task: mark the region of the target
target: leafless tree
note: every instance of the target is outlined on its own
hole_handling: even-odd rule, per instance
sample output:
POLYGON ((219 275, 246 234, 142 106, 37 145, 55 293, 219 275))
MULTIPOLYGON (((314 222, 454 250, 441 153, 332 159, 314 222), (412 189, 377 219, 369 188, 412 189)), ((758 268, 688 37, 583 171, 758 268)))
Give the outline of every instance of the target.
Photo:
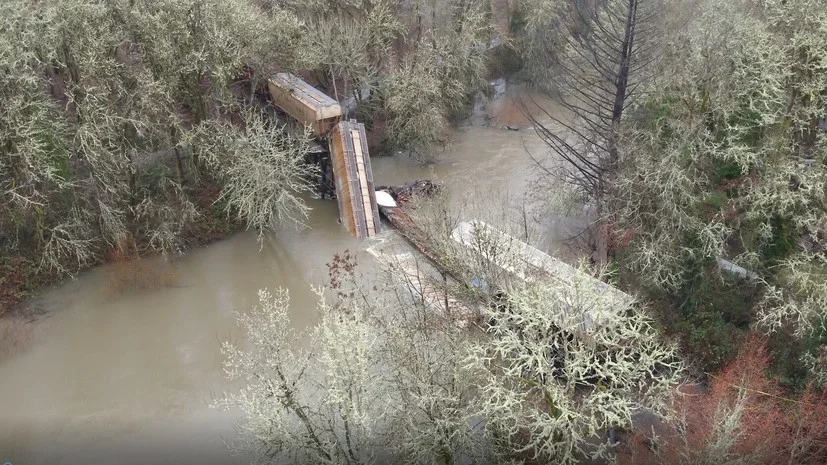
POLYGON ((666 2, 662 0, 608 0, 595 6, 576 2, 563 9, 562 18, 556 18, 558 26, 568 29, 553 38, 545 37, 547 48, 560 47, 560 52, 545 55, 553 60, 538 71, 537 84, 555 104, 553 109, 531 98, 521 102, 537 133, 552 151, 553 157, 535 160, 543 171, 557 179, 561 177, 571 183, 595 205, 599 217, 602 210, 603 197, 610 187, 621 159, 618 147, 622 119, 626 110, 637 102, 653 75, 659 42, 662 38, 662 18, 665 14, 666 2), (574 29, 570 25, 582 25, 574 29))

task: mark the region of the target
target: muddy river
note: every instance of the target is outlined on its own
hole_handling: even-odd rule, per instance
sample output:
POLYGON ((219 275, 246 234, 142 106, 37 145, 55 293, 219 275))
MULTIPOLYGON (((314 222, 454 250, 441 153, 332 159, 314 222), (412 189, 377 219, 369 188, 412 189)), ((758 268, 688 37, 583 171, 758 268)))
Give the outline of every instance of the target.
MULTIPOLYGON (((233 311, 248 309, 255 301, 258 288, 284 286, 290 288, 292 323, 297 329, 312 325, 316 319, 315 298, 309 286, 327 283, 327 261, 344 249, 363 251, 366 245, 350 237, 337 222, 336 202, 311 200, 313 210, 306 230, 271 233, 261 245, 253 232, 242 232, 176 259, 170 264, 150 259, 137 271, 114 265, 102 266, 43 293, 33 304, 46 312, 37 321, 12 328, 17 343, 0 353, 0 463, 19 465, 100 463, 223 464, 243 462, 243 457, 230 456, 223 442, 234 438, 235 415, 208 408, 215 395, 233 388, 223 377, 219 342, 243 337, 236 328, 233 311), (141 291, 123 283, 138 276, 158 284, 141 291)), ((455 141, 435 165, 422 166, 403 156, 373 159, 376 184, 399 184, 424 177, 444 181, 452 194, 459 196, 471 189, 519 195, 526 191, 534 170, 525 148, 543 154, 543 145, 530 129, 511 131, 501 126, 520 124, 507 97, 481 113, 489 112, 495 118, 476 117, 454 130, 455 141)), ((369 257, 359 266, 370 267, 369 257)), ((547 232, 553 243, 555 230, 547 232)))

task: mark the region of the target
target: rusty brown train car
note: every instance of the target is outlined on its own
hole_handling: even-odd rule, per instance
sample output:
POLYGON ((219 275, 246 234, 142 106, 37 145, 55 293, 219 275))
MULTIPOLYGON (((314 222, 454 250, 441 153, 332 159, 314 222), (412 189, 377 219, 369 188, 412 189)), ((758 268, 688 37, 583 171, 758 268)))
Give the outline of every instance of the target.
POLYGON ((275 105, 296 120, 311 127, 316 137, 323 137, 331 131, 339 121, 342 115, 342 109, 337 101, 312 86, 297 76, 287 73, 279 73, 268 80, 268 88, 275 105))

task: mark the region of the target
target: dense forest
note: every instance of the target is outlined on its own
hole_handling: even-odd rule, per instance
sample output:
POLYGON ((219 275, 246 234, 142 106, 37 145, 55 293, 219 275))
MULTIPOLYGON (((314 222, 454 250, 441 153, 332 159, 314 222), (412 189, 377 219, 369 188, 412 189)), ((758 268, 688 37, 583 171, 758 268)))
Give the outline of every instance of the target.
POLYGON ((564 286, 513 282, 451 245, 449 214, 439 198, 423 201, 412 214, 432 242, 433 251, 460 282, 484 276, 490 288, 507 289, 507 295, 445 284, 442 290, 472 308, 482 306, 471 331, 456 324, 457 315, 436 316, 397 282, 377 283, 360 278, 351 255, 336 256, 329 268, 335 299, 320 299, 321 323, 310 333, 319 346, 308 352, 295 350, 287 316, 288 291, 261 292, 259 306, 238 318, 252 341, 248 349, 225 344, 228 374, 247 386, 218 404, 244 412, 239 445, 261 463, 383 463, 397 457, 401 463, 579 463, 589 458, 629 463, 814 464, 827 462, 827 134, 827 13, 820 0, 220 0, 9 0, 0 4, 0 112, 0 306, 10 308, 39 286, 105 261, 151 253, 174 253, 245 227, 265 229, 304 221, 314 168, 304 163, 310 133, 274 118, 261 89, 269 75, 286 70, 300 75, 342 101, 352 99, 352 112, 368 127, 372 153, 404 151, 426 164, 492 77, 505 76, 548 97, 520 103, 548 151, 532 154, 540 173, 541 211, 554 216, 565 204, 587 205, 588 224, 577 237, 586 252, 578 269, 635 296, 635 302, 617 302, 579 277, 564 286), (572 329, 584 314, 619 307, 585 338, 572 329), (651 426, 639 427, 642 415, 658 419, 651 426))
POLYGON ((255 98, 270 75, 282 69, 304 74, 332 94, 355 97, 359 117, 373 129, 378 142, 389 149, 406 149, 425 159, 430 145, 444 142, 448 121, 468 103, 468 97, 485 85, 486 69, 483 53, 490 38, 490 10, 480 1, 423 2, 405 6, 392 2, 106 1, 23 1, 2 2, 2 132, 0 242, 1 303, 8 307, 39 283, 59 278, 115 256, 174 251, 221 235, 243 224, 261 228, 304 219, 306 211, 300 195, 308 189, 308 168, 303 162, 308 137, 298 128, 287 128, 267 116, 267 107, 255 98))

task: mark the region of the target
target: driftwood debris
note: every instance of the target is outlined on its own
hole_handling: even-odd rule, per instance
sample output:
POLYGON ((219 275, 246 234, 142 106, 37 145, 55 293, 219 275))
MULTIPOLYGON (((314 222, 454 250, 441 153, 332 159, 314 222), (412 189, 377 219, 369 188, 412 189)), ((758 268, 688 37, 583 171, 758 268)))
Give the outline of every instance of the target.
POLYGON ((431 258, 429 253, 423 251, 428 247, 424 243, 426 239, 420 228, 417 227, 406 211, 406 206, 413 198, 423 196, 429 196, 436 192, 438 186, 433 182, 429 180, 419 180, 400 186, 378 186, 376 190, 388 193, 396 203, 395 207, 380 206, 379 209, 381 214, 390 221, 393 226, 409 241, 418 249, 431 258))
POLYGON ((459 282, 465 284, 464 280, 457 276, 446 265, 445 260, 440 257, 429 244, 429 237, 416 223, 406 211, 406 206, 413 198, 433 195, 440 189, 439 185, 429 180, 419 180, 400 186, 393 187, 383 186, 378 187, 376 191, 384 191, 391 195, 396 203, 397 207, 389 207, 379 206, 379 211, 409 243, 444 273, 459 282))
POLYGON ((380 186, 375 189, 378 191, 383 191, 389 193, 398 204, 398 208, 402 208, 408 202, 413 198, 417 196, 430 196, 437 192, 439 186, 431 180, 417 180, 401 186, 380 186))
POLYGON ((429 180, 419 180, 400 186, 378 186, 376 190, 388 193, 396 203, 396 207, 379 206, 379 211, 408 241, 429 258, 433 259, 432 254, 427 251, 426 239, 421 229, 417 227, 406 211, 406 206, 414 197, 431 195, 437 190, 437 185, 429 180))

